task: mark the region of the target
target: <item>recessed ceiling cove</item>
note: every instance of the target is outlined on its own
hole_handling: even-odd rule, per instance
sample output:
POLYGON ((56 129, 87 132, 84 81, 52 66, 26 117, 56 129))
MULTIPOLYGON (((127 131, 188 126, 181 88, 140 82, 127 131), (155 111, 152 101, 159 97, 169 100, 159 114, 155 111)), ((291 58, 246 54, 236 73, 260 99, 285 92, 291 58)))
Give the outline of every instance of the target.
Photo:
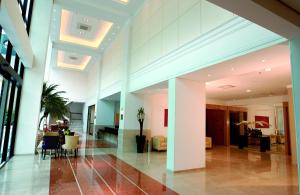
POLYGON ((113 0, 113 1, 126 5, 129 3, 129 0, 113 0))
POLYGON ((108 21, 102 20, 87 16, 80 15, 64 9, 62 9, 61 16, 60 36, 59 37, 60 41, 81 45, 94 48, 98 48, 113 25, 113 23, 108 21))
POLYGON ((57 63, 58 67, 71 69, 84 70, 91 59, 91 56, 78 54, 79 53, 68 52, 60 50, 58 50, 57 57, 57 63))

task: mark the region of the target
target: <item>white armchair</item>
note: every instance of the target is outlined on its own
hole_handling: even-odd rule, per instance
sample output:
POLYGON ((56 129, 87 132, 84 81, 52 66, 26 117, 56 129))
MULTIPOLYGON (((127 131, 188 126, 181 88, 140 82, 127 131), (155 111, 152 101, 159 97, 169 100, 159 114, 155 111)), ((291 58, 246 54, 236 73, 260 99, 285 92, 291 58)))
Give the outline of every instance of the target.
POLYGON ((152 147, 154 150, 161 151, 166 151, 167 149, 167 138, 163 136, 155 136, 153 137, 152 138, 152 147))

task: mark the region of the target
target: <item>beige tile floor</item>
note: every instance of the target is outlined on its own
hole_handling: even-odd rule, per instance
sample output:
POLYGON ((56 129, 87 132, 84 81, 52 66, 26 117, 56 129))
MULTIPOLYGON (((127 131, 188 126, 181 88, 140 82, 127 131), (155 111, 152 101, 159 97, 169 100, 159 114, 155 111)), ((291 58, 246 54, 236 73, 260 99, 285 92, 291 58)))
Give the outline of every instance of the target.
MULTIPOLYGON (((291 161, 290 157, 276 153, 263 153, 253 150, 240 150, 235 147, 215 147, 211 150, 207 150, 206 157, 206 168, 198 170, 175 173, 166 172, 166 153, 156 152, 141 154, 131 153, 115 154, 120 158, 148 175, 165 184, 172 189, 181 194, 237 194, 241 195, 246 194, 264 195, 289 194, 295 195, 298 191, 297 165, 291 165, 291 161)), ((115 153, 114 151, 107 149, 106 153, 115 153)), ((92 152, 98 153, 97 149, 92 152)))
MULTIPOLYGON (((291 164, 290 158, 282 154, 262 153, 255 151, 239 150, 235 147, 215 147, 211 150, 207 150, 206 157, 206 168, 198 170, 177 173, 173 173, 166 171, 166 152, 154 152, 141 154, 133 153, 128 153, 118 154, 115 149, 80 149, 80 155, 91 154, 98 154, 109 153, 117 155, 118 157, 143 172, 166 185, 181 194, 206 194, 221 195, 225 194, 229 195, 236 194, 240 195, 247 194, 256 195, 297 194, 298 185, 297 172, 297 167, 291 164)), ((0 194, 48 194, 49 189, 50 165, 49 157, 42 161, 38 156, 14 156, 5 167, 0 170, 0 194)))

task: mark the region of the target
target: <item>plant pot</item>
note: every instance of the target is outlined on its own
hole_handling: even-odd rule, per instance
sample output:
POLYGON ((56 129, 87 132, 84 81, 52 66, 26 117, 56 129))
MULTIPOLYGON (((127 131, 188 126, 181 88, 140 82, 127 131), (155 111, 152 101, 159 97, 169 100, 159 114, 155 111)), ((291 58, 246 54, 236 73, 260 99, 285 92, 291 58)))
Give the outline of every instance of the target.
POLYGON ((136 135, 137 149, 137 153, 143 153, 144 151, 145 144, 146 138, 147 137, 143 135, 143 136, 136 135))

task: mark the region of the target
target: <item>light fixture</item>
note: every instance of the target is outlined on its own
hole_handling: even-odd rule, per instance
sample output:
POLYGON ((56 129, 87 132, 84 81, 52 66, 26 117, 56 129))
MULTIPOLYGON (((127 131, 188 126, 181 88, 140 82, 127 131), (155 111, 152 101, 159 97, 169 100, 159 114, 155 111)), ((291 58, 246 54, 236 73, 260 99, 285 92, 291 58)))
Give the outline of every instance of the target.
POLYGON ((74 69, 80 70, 84 70, 90 61, 91 60, 91 56, 81 56, 77 57, 78 54, 74 53, 72 53, 68 55, 63 51, 58 51, 57 61, 57 65, 58 67, 74 69), (71 61, 72 62, 65 61, 66 57, 68 57, 71 61), (71 59, 72 57, 74 59, 71 59), (71 58, 70 57, 71 55, 71 58), (75 59, 76 58, 78 59, 75 59))
POLYGON ((72 18, 75 14, 69 11, 63 9, 61 13, 61 23, 59 39, 62 41, 76 44, 95 48, 98 48, 113 25, 113 23, 108 21, 100 20, 98 29, 97 29, 94 37, 90 39, 75 36, 70 33, 69 30, 71 24, 71 20, 72 18))
POLYGON ((266 73, 267 72, 270 72, 272 69, 269 67, 265 68, 266 73))
POLYGON ((124 5, 127 5, 129 2, 129 0, 112 0, 119 3, 120 3, 124 5))
POLYGON ((248 93, 252 92, 252 90, 248 89, 245 91, 248 93))
POLYGON ((264 59, 260 61, 263 63, 266 61, 264 59))
POLYGON ((210 77, 213 75, 209 74, 206 76, 210 77))

